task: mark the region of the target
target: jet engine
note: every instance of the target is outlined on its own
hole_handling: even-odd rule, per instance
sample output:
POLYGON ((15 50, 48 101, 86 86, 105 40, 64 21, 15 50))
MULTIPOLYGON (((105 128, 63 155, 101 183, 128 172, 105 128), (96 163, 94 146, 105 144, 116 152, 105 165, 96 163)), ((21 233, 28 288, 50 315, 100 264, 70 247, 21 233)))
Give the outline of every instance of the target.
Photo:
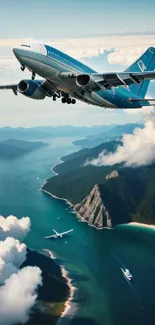
POLYGON ((81 87, 89 87, 93 85, 94 85, 94 81, 92 79, 90 75, 86 74, 80 74, 82 75, 78 75, 76 78, 76 84, 81 87))
POLYGON ((44 99, 46 96, 46 92, 42 86, 43 82, 42 80, 21 80, 18 85, 17 87, 17 91, 27 97, 32 98, 38 100, 44 99))
POLYGON ((101 90, 106 91, 106 89, 104 85, 102 84, 104 80, 102 76, 85 74, 81 74, 77 76, 76 77, 76 84, 80 87, 85 89, 89 91, 101 90))

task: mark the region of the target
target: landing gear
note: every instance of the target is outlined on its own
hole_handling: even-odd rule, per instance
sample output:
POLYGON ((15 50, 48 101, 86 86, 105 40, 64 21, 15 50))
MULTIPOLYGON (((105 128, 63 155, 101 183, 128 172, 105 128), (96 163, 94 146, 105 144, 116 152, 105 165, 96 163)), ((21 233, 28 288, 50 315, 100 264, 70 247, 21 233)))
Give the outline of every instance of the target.
POLYGON ((67 104, 71 104, 72 101, 71 98, 68 98, 67 100, 67 104))
POLYGON ((73 105, 76 104, 76 100, 74 99, 73 98, 71 102, 73 105))
POLYGON ((61 101, 63 104, 67 102, 65 101, 67 101, 65 97, 62 97, 61 101))
POLYGON ((73 104, 73 106, 76 102, 76 99, 70 97, 69 94, 61 91, 60 91, 56 93, 55 93, 52 95, 53 101, 56 101, 57 98, 61 98, 61 101, 64 105, 65 103, 69 104, 73 104))
POLYGON ((76 100, 75 99, 70 97, 68 94, 63 92, 62 95, 62 97, 61 102, 64 103, 71 104, 75 104, 76 102, 76 100))
POLYGON ((21 67, 21 71, 24 71, 25 70, 25 66, 23 64, 21 67))
POLYGON ((72 105, 76 104, 76 100, 74 98, 72 99, 69 97, 67 100, 67 104, 74 104, 72 105))
POLYGON ((32 80, 34 80, 36 75, 35 72, 32 72, 32 80))

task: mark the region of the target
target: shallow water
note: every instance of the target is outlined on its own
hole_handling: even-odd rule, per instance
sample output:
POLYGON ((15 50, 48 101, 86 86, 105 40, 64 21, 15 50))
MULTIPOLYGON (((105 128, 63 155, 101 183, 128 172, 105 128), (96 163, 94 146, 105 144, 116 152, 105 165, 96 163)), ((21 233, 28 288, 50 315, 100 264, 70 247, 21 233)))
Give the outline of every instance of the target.
POLYGON ((51 168, 57 161, 58 157, 71 153, 76 149, 72 144, 72 139, 62 139, 58 138, 48 147, 42 148, 23 157, 8 161, 0 161, 0 213, 5 216, 13 214, 19 217, 26 216, 30 216, 32 223, 32 229, 27 238, 26 242, 29 248, 38 249, 47 249, 52 250, 58 259, 58 263, 63 264, 70 273, 72 279, 77 288, 69 318, 75 313, 73 309, 77 309, 76 314, 73 319, 74 324, 111 325, 133 325, 146 324, 151 325, 155 324, 155 311, 154 311, 155 299, 155 231, 149 229, 131 225, 120 226, 115 229, 98 231, 84 223, 78 221, 75 214, 71 213, 66 203, 62 201, 53 199, 49 196, 39 190, 40 186, 44 183, 45 179, 52 175, 51 168), (48 240, 43 237, 51 234, 54 227, 59 232, 74 228, 74 232, 64 238, 55 240, 48 240), (120 267, 127 267, 133 275, 133 280, 132 284, 125 279, 120 267))

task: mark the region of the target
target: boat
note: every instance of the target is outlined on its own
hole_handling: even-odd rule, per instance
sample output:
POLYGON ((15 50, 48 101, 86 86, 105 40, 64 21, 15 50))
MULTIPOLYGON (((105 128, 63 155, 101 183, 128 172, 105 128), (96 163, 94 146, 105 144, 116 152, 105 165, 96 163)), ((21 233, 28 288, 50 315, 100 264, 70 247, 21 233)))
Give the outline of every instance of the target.
POLYGON ((132 281, 133 277, 129 270, 130 269, 125 269, 121 268, 121 269, 123 273, 123 274, 127 280, 132 281))

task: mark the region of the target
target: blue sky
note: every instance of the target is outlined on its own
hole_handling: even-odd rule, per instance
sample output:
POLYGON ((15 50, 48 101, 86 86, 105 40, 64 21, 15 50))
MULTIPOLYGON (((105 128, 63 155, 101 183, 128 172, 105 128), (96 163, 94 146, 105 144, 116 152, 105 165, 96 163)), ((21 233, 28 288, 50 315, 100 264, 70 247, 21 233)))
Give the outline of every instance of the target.
POLYGON ((28 37, 30 36, 36 38, 46 38, 83 36, 91 34, 108 33, 124 31, 132 29, 154 29, 154 24, 155 0, 129 0, 131 1, 123 0, 76 0, 28 0, 24 1, 18 0, 0 0, 0 11, 1 15, 0 24, 0 37, 12 38, 21 37, 28 37))
MULTIPOLYGON (((29 72, 25 71, 24 74, 20 71, 18 62, 14 58, 11 48, 16 45, 17 39, 26 40, 29 38, 45 42, 49 40, 54 41, 54 45, 59 48, 83 61, 98 71, 115 71, 123 69, 143 51, 149 46, 155 46, 155 35, 151 37, 136 36, 135 38, 128 36, 121 37, 115 36, 108 36, 104 37, 98 41, 98 35, 102 34, 121 33, 125 36, 125 32, 140 30, 155 30, 154 16, 155 10, 155 0, 150 0, 146 1, 142 0, 108 0, 110 1, 98 0, 94 1, 90 0, 29 0, 25 1, 17 0, 0 0, 0 83, 17 82, 24 78, 30 78, 29 72)), ((21 95, 16 97, 9 91, 1 91, 0 94, 1 103, 0 108, 0 126, 5 125, 19 126, 42 125, 61 125, 65 124, 82 125, 121 123, 133 121, 141 119, 141 115, 129 115, 123 112, 116 112, 109 110, 104 110, 79 103, 75 107, 63 105, 59 102, 55 104, 50 98, 43 101, 33 101, 21 95)))

